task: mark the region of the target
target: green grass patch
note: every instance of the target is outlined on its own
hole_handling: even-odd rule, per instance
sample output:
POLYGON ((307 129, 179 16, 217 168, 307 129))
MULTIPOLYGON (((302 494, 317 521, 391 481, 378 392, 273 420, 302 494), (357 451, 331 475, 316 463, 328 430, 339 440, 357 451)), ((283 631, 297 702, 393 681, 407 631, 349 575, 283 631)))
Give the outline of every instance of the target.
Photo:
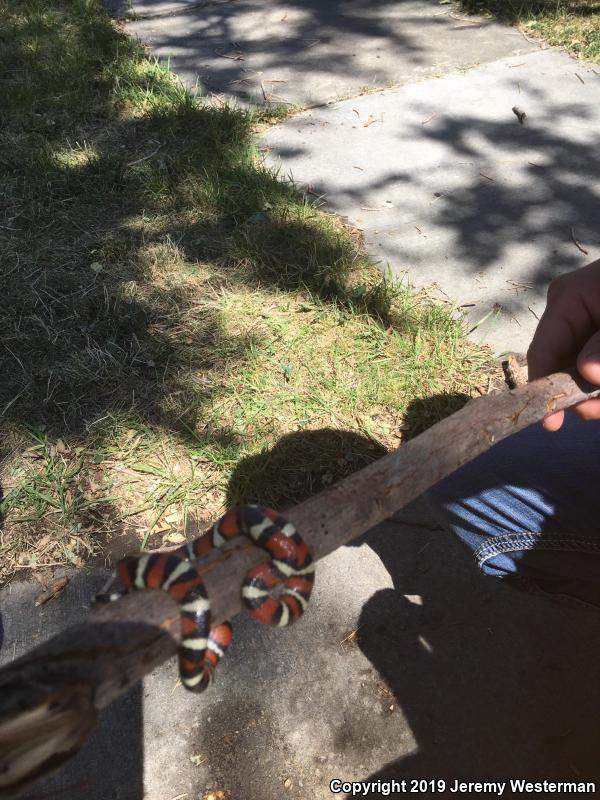
POLYGON ((469 344, 452 308, 428 302, 382 275, 365 257, 358 234, 262 166, 255 133, 290 112, 272 106, 247 110, 207 99, 194 100, 169 72, 118 30, 95 0, 0 0, 0 82, 4 96, 0 112, 0 259, 3 282, 0 313, 1 506, 0 580, 22 566, 84 562, 90 555, 117 554, 126 547, 177 542, 235 502, 257 501, 284 507, 354 471, 461 405, 477 386, 487 385, 488 353, 469 344))
POLYGON ((600 63, 600 2, 596 0, 458 0, 459 7, 471 13, 488 14, 508 23, 519 27, 527 33, 533 34, 556 46, 562 46, 570 52, 595 63, 600 63))

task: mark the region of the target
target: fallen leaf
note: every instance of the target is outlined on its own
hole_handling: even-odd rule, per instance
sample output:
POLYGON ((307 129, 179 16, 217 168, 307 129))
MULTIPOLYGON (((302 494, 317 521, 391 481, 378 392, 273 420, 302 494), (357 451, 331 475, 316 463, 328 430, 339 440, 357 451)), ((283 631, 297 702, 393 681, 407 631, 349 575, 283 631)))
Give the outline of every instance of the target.
POLYGON ((183 543, 185 540, 185 536, 179 532, 172 532, 167 534, 163 537, 165 541, 170 542, 176 544, 183 543))
POLYGON ((62 592, 69 582, 69 578, 65 576, 55 580, 49 584, 47 589, 36 597, 35 602, 36 607, 43 605, 52 599, 58 596, 62 592))
POLYGON ((36 549, 39 551, 43 550, 50 542, 54 537, 50 534, 45 534, 40 540, 36 542, 36 549))
POLYGON ((229 796, 224 790, 220 790, 212 790, 208 792, 208 793, 204 795, 203 800, 228 800, 229 796))
POLYGON ((158 523, 156 527, 152 528, 152 533, 155 534, 163 533, 170 530, 170 526, 168 524, 162 523, 158 523))

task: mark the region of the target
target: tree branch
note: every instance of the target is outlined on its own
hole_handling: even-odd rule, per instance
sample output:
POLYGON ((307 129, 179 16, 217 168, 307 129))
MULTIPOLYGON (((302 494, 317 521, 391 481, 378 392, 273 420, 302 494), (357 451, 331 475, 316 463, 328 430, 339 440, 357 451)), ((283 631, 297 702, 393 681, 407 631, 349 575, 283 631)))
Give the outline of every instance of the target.
MULTIPOLYGON (((38 778, 48 774, 76 752, 94 726, 99 711, 155 667, 175 653, 180 639, 178 609, 167 593, 143 591, 132 594, 93 613, 88 623, 68 630, 0 670, 0 792, 10 797, 38 778)), ((600 390, 586 383, 573 373, 559 373, 509 391, 471 400, 465 407, 396 450, 285 513, 306 541, 317 560, 378 524, 439 481, 498 441, 540 420, 549 413, 600 395, 600 390)), ((224 551, 215 551, 200 564, 212 602, 214 624, 229 618, 240 610, 240 587, 247 568, 265 559, 264 553, 239 539, 224 551)))

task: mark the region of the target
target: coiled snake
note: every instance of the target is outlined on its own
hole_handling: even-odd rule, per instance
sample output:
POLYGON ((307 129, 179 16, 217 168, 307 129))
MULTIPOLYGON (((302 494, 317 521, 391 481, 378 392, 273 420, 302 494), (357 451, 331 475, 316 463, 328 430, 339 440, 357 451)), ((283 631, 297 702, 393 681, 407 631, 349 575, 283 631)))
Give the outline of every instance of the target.
POLYGON ((96 595, 93 602, 97 604, 113 601, 131 591, 148 588, 161 589, 169 593, 178 604, 181 616, 182 640, 178 653, 181 681, 186 688, 197 693, 204 691, 212 681, 214 669, 232 641, 232 629, 229 621, 210 628, 210 601, 196 562, 214 548, 220 548, 227 541, 243 535, 270 554, 271 560, 259 564, 248 571, 241 589, 242 602, 250 616, 262 623, 283 627, 297 620, 305 610, 313 588, 315 567, 307 547, 293 525, 273 510, 256 505, 247 505, 230 510, 202 536, 168 553, 141 553, 120 559, 116 573, 122 587, 96 595), (276 587, 282 587, 280 597, 273 594, 276 587))

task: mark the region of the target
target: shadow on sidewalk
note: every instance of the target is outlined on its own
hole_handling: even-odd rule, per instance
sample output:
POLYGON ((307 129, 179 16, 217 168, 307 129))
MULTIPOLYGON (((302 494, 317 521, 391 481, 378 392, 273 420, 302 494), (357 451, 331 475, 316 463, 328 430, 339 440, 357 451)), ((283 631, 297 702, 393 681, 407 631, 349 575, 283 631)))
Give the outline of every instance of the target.
POLYGON ((289 0, 284 4, 246 0, 204 2, 171 2, 167 0, 104 0, 106 7, 118 18, 128 17, 127 30, 148 45, 153 55, 166 61, 188 86, 201 94, 220 93, 243 102, 279 102, 313 106, 428 77, 435 78, 447 70, 536 50, 537 46, 488 17, 468 18, 451 6, 443 9, 436 0, 378 0, 368 3, 352 0, 326 2, 289 0))
POLYGON ((392 701, 405 717, 419 749, 412 755, 402 756, 366 779, 436 778, 473 780, 521 778, 525 779, 600 780, 598 758, 600 694, 595 677, 595 665, 600 655, 600 643, 596 637, 598 614, 594 610, 564 608, 543 598, 525 595, 481 575, 449 535, 439 530, 425 537, 404 532, 397 541, 367 535, 364 541, 375 550, 394 579, 395 590, 378 591, 364 607, 359 622, 359 646, 389 687, 392 701))
MULTIPOLYGON (((378 536, 376 529, 362 538, 379 556, 394 582, 394 589, 379 590, 363 607, 359 623, 358 645, 387 684, 419 747, 413 755, 403 756, 367 779, 402 778, 485 780, 520 778, 529 780, 600 781, 597 744, 600 739, 600 690, 596 677, 600 640, 597 634, 599 609, 558 594, 576 592, 591 603, 595 602, 594 577, 597 573, 597 516, 576 476, 597 474, 594 442, 599 430, 596 423, 577 423, 570 414, 561 434, 549 434, 534 425, 519 434, 517 443, 508 438, 468 466, 460 479, 465 491, 451 485, 448 496, 466 499, 488 489, 499 488, 512 478, 515 495, 521 497, 520 488, 540 490, 557 510, 541 524, 541 546, 524 555, 522 562, 554 595, 515 590, 509 582, 482 575, 471 553, 447 531, 419 532, 404 528, 398 538, 378 536), (565 496, 572 497, 580 530, 592 534, 580 540, 590 545, 571 548, 564 542, 573 528, 573 515, 564 506, 565 496), (555 479, 562 482, 563 495, 551 497, 549 487, 555 479), (543 547, 544 536, 563 548, 543 547), (560 578, 561 556, 568 558, 560 578), (577 468, 571 462, 578 453, 577 468), (581 580, 573 580, 574 570, 581 580)), ((478 513, 506 515, 507 531, 512 531, 512 508, 490 508, 478 513)))

